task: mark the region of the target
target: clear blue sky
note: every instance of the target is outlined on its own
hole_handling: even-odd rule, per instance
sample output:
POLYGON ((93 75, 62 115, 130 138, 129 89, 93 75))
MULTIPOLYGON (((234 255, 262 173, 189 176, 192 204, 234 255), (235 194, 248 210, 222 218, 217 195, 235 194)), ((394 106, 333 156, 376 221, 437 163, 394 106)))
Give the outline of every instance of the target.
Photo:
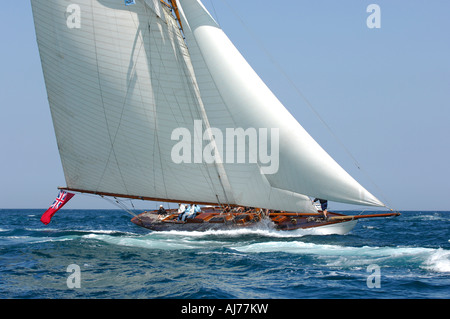
MULTIPOLYGON (((230 38, 276 95, 315 139, 353 176, 375 195, 397 210, 450 210, 450 1, 444 0, 361 1, 347 0, 294 1, 240 0, 204 0, 205 4, 230 38), (366 7, 373 2, 381 7, 381 29, 368 29, 366 7), (299 94, 296 88, 300 90, 332 130, 333 134, 321 123, 299 94), (355 162, 333 136, 338 137, 360 165, 361 169, 357 169, 355 162)), ((3 1, 0 13, 0 38, 2 42, 0 53, 0 170, 0 208, 48 208, 57 193, 56 187, 65 185, 52 124, 36 41, 30 2, 23 1, 3 1)), ((102 199, 77 194, 67 208, 109 208, 114 207, 102 199)), ((337 204, 331 203, 330 208, 347 208, 337 204)))

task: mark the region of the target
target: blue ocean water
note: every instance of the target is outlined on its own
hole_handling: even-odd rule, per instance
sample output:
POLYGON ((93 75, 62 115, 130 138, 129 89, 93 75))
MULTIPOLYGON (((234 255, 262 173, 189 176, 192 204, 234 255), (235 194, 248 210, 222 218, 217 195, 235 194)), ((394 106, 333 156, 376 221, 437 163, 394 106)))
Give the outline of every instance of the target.
POLYGON ((0 298, 25 299, 74 299, 97 298, 139 299, 160 298, 193 299, 302 299, 306 298, 341 299, 448 299, 450 295, 450 212, 402 212, 401 217, 360 220, 354 230, 346 235, 312 235, 303 231, 281 232, 268 229, 200 232, 152 232, 132 224, 128 214, 119 210, 75 210, 63 209, 56 214, 50 224, 45 226, 39 220, 44 210, 2 209, 0 215, 0 298), (79 289, 67 284, 76 273, 79 289), (71 265, 78 267, 78 274, 72 270, 71 265))

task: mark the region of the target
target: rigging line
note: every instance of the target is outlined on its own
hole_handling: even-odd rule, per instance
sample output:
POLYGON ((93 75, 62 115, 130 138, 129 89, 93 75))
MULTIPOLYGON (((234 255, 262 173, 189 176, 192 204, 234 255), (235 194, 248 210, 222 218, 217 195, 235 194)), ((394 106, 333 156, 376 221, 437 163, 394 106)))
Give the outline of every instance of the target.
MULTIPOLYGON (((102 198, 111 203, 115 205, 126 212, 135 217, 139 219, 140 219, 139 216, 126 207, 126 205, 121 202, 116 198, 114 197, 115 200, 113 200, 107 197, 103 196, 101 196, 102 198)), ((132 205, 133 207, 134 209, 134 205, 132 205)))
MULTIPOLYGON (((113 200, 108 197, 103 195, 99 195, 86 193, 79 193, 79 195, 88 196, 88 197, 97 198, 99 196, 103 199, 111 203, 120 208, 120 209, 125 211, 131 215, 139 219, 141 218, 126 207, 126 206, 115 197, 113 198, 116 200, 113 200)), ((130 202, 134 209, 136 210, 133 203, 132 202, 130 198, 130 202)))
POLYGON ((214 5, 214 1, 211 0, 209 1, 213 9, 216 22, 220 25, 218 14, 217 15, 216 9, 214 5))
MULTIPOLYGON (((305 102, 309 108, 317 117, 327 129, 340 146, 342 147, 347 154, 353 161, 358 170, 360 170, 373 185, 380 193, 384 199, 384 202, 388 202, 386 195, 382 192, 380 188, 369 175, 362 167, 350 151, 340 139, 319 113, 313 106, 312 104, 285 71, 265 47, 261 40, 257 37, 247 25, 237 12, 229 5, 227 1, 223 0, 221 1, 226 4, 230 10, 237 18, 246 30, 251 37, 255 40, 262 51, 263 51, 278 70, 286 79, 294 89, 297 93, 305 102)), ((391 210, 392 209, 385 204, 385 206, 391 210)))

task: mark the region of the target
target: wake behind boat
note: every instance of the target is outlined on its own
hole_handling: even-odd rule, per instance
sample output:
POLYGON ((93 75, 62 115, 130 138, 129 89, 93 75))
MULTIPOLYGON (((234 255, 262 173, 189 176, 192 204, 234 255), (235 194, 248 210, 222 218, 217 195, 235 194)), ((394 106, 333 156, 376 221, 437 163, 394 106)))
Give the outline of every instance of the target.
POLYGON ((303 228, 342 228, 336 233, 345 233, 356 224, 357 216, 346 217, 332 212, 325 221, 311 202, 310 197, 357 205, 382 207, 386 206, 348 174, 304 129, 261 80, 199 0, 80 0, 68 2, 64 0, 31 0, 39 50, 58 147, 67 184, 41 220, 48 225, 53 214, 69 200, 74 192, 161 202, 193 202, 207 206, 195 218, 180 220, 172 213, 163 218, 152 212, 146 212, 133 219, 135 224, 154 230, 181 229, 199 230, 233 227, 248 227, 268 221, 281 231, 303 228), (265 209, 243 212, 223 210, 227 207, 261 207, 265 209))

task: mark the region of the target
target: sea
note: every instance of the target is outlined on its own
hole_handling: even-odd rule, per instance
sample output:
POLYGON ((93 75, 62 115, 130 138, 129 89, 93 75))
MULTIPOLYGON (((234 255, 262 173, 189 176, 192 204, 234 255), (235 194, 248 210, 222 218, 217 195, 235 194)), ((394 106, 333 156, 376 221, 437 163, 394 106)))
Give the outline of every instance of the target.
POLYGON ((320 235, 302 230, 292 231, 277 231, 265 225, 259 228, 226 231, 182 232, 178 231, 154 232, 137 226, 129 221, 132 216, 121 210, 59 210, 47 226, 40 222, 43 209, 0 209, 0 299, 89 299, 168 300, 188 301, 191 306, 205 300, 250 300, 254 303, 259 300, 354 299, 450 299, 450 211, 403 211, 399 217, 387 218, 361 219, 353 230, 345 235, 320 235))

